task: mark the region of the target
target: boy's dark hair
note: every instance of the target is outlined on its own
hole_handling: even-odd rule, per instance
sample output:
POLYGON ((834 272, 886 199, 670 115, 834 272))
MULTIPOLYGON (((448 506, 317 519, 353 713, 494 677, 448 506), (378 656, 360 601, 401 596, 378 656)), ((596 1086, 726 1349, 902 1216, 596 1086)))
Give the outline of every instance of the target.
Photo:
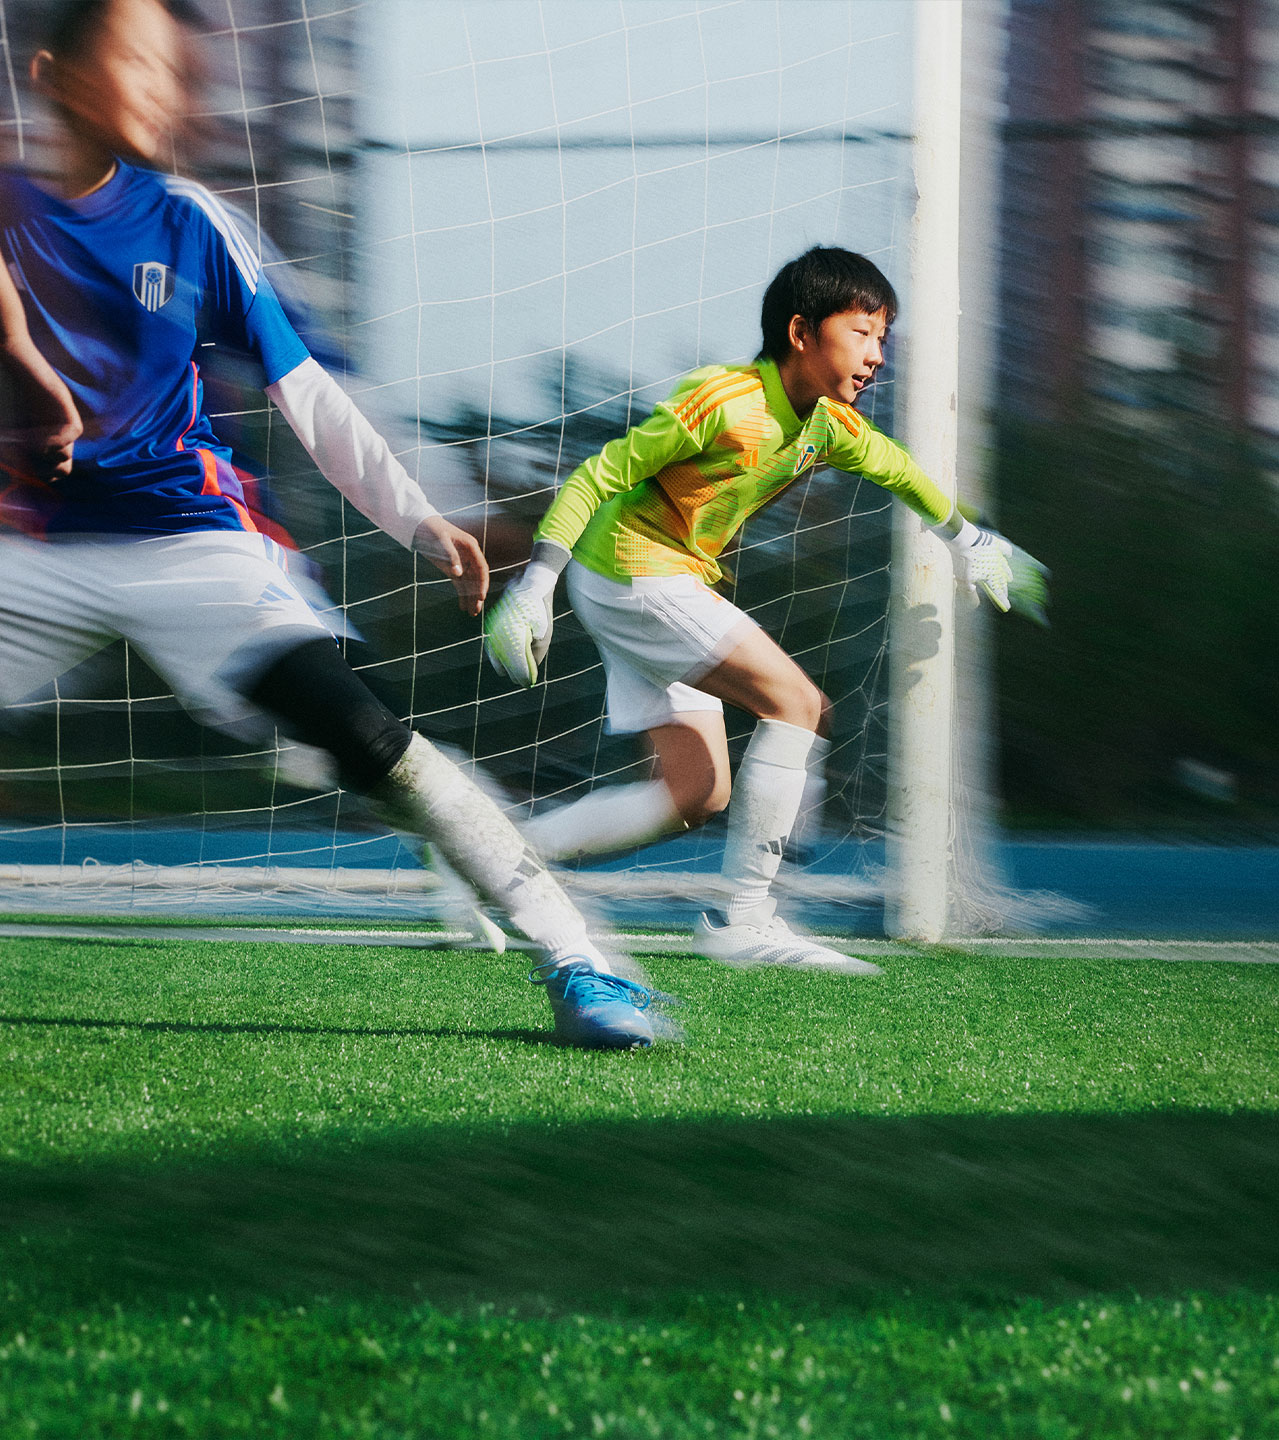
POLYGON ((863 255, 838 248, 815 247, 783 266, 764 293, 761 321, 763 336, 762 354, 778 362, 790 352, 789 328, 792 317, 800 314, 815 331, 828 316, 857 309, 872 315, 884 310, 890 324, 897 317, 897 297, 893 287, 877 266, 863 255))
MULTIPOLYGON (((61 4, 56 4, 42 26, 39 46, 59 58, 72 58, 83 51, 110 7, 112 0, 62 0, 61 4)), ((158 0, 159 4, 178 22, 193 27, 203 25, 203 18, 192 0, 158 0)))

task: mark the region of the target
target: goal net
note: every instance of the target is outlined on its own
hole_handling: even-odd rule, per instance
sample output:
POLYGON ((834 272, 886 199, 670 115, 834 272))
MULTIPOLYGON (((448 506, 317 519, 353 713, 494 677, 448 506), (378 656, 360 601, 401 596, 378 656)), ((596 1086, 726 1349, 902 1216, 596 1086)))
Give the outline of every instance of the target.
MULTIPOLYGON (((907 231, 912 208, 910 7, 892 0, 433 0, 206 0, 187 126, 172 161, 232 204, 314 352, 339 375, 440 508, 482 537, 498 582, 527 556, 533 527, 571 467, 649 411, 687 369, 756 354, 761 292, 781 264, 817 242, 866 252, 907 292, 907 231)), ((289 744, 250 748, 193 724, 138 656, 119 643, 5 716, 0 731, 0 908, 371 913, 405 918, 430 913, 433 881, 415 852, 315 774, 289 744)), ((259 523, 302 554, 353 664, 413 726, 472 755, 501 788, 514 818, 648 773, 635 739, 606 733, 600 660, 561 599, 545 683, 518 695, 484 666, 477 624, 458 613, 448 583, 379 534, 314 472, 238 357, 210 355, 205 377, 216 426, 256 485, 259 523)), ((809 795, 782 883, 831 923, 876 929, 884 884, 890 497, 871 483, 826 468, 798 482, 747 526, 728 564, 733 596, 806 668, 835 705, 826 789, 809 795)), ((572 887, 609 896, 617 913, 658 923, 703 894, 724 838, 716 827, 570 874, 572 887)), ((40 168, 49 131, 23 77, 44 6, 0 0, 0 118, 9 159, 40 168)), ((864 409, 894 430, 892 354, 864 409)), ((748 723, 728 715, 735 761, 748 723)))

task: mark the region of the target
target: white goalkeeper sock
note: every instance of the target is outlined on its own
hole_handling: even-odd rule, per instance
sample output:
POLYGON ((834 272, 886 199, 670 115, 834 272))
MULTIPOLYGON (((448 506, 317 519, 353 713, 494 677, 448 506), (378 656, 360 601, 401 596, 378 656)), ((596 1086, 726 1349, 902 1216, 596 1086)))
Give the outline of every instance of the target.
POLYGON ((739 923, 765 903, 781 862, 783 848, 796 818, 807 778, 806 761, 816 737, 812 732, 782 721, 766 719, 758 721, 734 781, 728 813, 728 832, 721 874, 727 894, 725 913, 730 924, 739 923))
POLYGON ((789 847, 793 859, 795 849, 817 841, 821 835, 822 812, 827 792, 826 763, 831 747, 831 740, 815 735, 806 761, 806 776, 796 820, 789 837, 789 847))
POLYGON ((573 957, 586 957, 599 971, 608 972, 610 967, 588 937, 584 918, 494 801, 431 743, 415 733, 408 748, 387 777, 369 792, 369 798, 387 824, 429 840, 482 898, 500 907, 516 928, 545 953, 546 960, 558 963, 573 957))
POLYGON ((603 787, 571 803, 536 816, 520 827, 525 837, 547 862, 628 849, 687 828, 664 781, 654 781, 603 787))

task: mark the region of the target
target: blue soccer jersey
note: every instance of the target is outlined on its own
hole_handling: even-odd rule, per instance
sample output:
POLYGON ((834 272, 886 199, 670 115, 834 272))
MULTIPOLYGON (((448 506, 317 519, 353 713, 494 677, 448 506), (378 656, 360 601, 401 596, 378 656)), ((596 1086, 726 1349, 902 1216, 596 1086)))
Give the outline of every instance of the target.
POLYGON ((204 347, 223 344, 257 358, 270 385, 308 359, 308 351, 286 317, 254 251, 215 196, 194 182, 119 164, 109 183, 88 196, 68 202, 50 195, 18 173, 0 173, 0 245, 23 301, 32 341, 68 385, 84 423, 70 476, 51 485, 17 483, 0 496, 0 520, 32 532, 174 533, 211 529, 255 529, 228 449, 220 444, 204 411, 200 363, 204 347))

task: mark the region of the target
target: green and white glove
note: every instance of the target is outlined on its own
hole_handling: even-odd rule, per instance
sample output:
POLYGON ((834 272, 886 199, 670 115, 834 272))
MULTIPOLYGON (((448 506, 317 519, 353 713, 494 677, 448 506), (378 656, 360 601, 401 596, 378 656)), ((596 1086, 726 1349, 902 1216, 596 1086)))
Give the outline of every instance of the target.
POLYGON ((1045 629, 1050 627, 1048 612, 1050 571, 1045 565, 1019 546, 1008 542, 1010 546, 1009 562, 1011 573, 1008 589, 1011 610, 1045 629))
POLYGON ((559 577, 571 557, 570 552, 554 542, 542 540, 535 542, 530 562, 519 576, 509 584, 495 605, 486 611, 483 621, 485 653, 495 670, 506 675, 516 685, 529 689, 536 683, 539 667, 548 650, 553 630, 553 593, 559 577))
POLYGON ((955 512, 950 521, 934 528, 951 550, 958 582, 976 601, 982 591, 1001 612, 1013 611, 1042 626, 1047 626, 1048 569, 1031 555, 996 532, 977 526, 955 512))

